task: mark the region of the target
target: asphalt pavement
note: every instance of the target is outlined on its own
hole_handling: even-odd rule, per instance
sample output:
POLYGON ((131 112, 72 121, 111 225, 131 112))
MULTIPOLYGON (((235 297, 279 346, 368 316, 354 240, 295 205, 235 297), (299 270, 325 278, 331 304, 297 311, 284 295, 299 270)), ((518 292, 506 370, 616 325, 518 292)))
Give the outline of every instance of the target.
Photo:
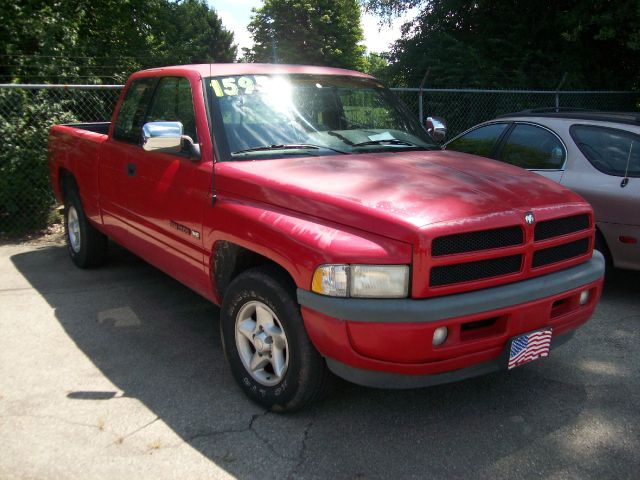
POLYGON ((218 333, 219 312, 216 307, 177 282, 115 245, 107 267, 84 271, 73 267, 61 243, 37 243, 0 246, 0 479, 100 479, 317 478, 348 479, 463 478, 638 479, 640 465, 640 273, 620 272, 609 282, 595 315, 568 343, 552 352, 550 357, 524 367, 458 383, 411 391, 376 390, 339 382, 328 399, 308 410, 291 416, 268 413, 245 398, 233 380, 225 362, 218 333))

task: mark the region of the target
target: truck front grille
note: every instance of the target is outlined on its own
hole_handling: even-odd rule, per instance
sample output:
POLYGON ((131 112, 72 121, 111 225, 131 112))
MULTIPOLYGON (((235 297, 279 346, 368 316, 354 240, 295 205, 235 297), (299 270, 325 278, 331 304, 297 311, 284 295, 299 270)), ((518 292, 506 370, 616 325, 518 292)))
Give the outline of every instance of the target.
POLYGON ((572 216, 539 222, 536 226, 534 236, 535 241, 539 241, 588 229, 590 226, 589 216, 586 214, 572 216))
POLYGON ((432 245, 432 256, 439 256, 470 252, 510 246, 519 245, 524 242, 523 230, 518 226, 512 226, 498 229, 470 232, 439 237, 433 240, 432 245))
POLYGON ((435 238, 431 245, 431 255, 435 264, 431 268, 429 274, 429 287, 443 287, 470 282, 464 289, 471 290, 476 288, 472 282, 501 277, 520 273, 523 278, 544 273, 562 268, 566 263, 586 255, 590 252, 593 225, 590 215, 586 213, 541 221, 533 228, 523 225, 516 225, 487 230, 460 233, 435 238), (500 249, 505 249, 504 255, 500 256, 500 249), (493 258, 486 259, 487 254, 493 258))

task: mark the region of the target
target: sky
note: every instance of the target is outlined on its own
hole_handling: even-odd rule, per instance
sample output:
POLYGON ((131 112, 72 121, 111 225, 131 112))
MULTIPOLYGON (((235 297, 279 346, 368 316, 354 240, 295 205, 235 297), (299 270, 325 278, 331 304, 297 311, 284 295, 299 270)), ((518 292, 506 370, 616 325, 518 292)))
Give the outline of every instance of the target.
MULTIPOLYGON (((234 32, 235 41, 239 46, 239 53, 243 47, 248 47, 252 45, 251 37, 246 28, 250 20, 252 8, 261 6, 262 0, 208 0, 208 4, 213 7, 221 18, 225 27, 234 32)), ((361 20, 365 38, 364 44, 369 52, 374 52, 378 53, 389 50, 389 45, 401 36, 400 30, 403 23, 414 16, 417 12, 413 10, 408 12, 402 17, 393 20, 391 26, 386 25, 379 27, 380 18, 375 15, 363 12, 361 20)))

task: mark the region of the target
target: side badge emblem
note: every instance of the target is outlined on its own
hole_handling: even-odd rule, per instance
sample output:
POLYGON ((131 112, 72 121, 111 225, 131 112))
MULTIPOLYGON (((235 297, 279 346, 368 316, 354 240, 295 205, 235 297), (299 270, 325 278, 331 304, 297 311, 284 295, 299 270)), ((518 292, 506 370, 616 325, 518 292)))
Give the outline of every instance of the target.
POLYGON ((535 222, 535 218, 533 213, 529 212, 527 212, 524 217, 526 224, 531 225, 535 222))

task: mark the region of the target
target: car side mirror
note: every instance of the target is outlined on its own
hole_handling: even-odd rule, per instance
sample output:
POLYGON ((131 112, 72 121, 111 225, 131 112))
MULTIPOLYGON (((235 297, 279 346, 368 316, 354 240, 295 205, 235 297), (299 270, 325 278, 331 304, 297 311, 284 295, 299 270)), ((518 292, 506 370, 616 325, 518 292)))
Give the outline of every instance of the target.
POLYGON ((442 143, 445 139, 447 134, 447 126, 446 122, 443 118, 434 116, 428 116, 425 122, 425 127, 427 131, 433 140, 438 143, 442 143))
POLYGON ((145 151, 159 151, 167 153, 178 153, 183 152, 184 142, 186 142, 190 159, 198 161, 201 156, 199 144, 195 143, 192 138, 183 134, 183 126, 181 122, 165 121, 158 121, 144 124, 142 131, 142 146, 145 151))
POLYGON ((169 153, 178 153, 182 150, 183 134, 183 126, 181 122, 150 122, 143 125, 142 133, 142 146, 145 151, 161 151, 169 153))

